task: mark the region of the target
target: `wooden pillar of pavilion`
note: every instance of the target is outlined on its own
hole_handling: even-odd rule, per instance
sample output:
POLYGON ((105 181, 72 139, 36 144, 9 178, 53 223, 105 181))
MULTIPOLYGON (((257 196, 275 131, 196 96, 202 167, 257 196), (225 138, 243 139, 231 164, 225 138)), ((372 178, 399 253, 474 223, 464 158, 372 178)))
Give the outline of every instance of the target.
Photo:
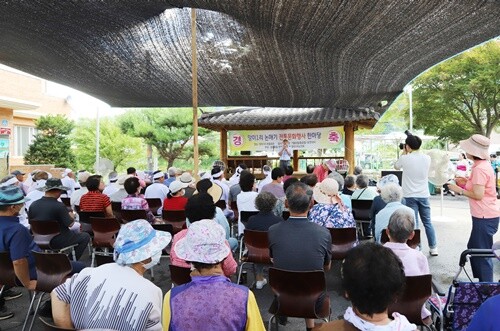
POLYGON ((227 168, 228 161, 227 140, 227 130, 223 129, 222 129, 220 133, 220 160, 223 161, 227 168))
POLYGON ((353 174, 355 164, 354 141, 354 131, 355 127, 353 122, 348 122, 344 124, 345 140, 345 153, 344 158, 348 161, 349 165, 349 174, 353 174))
POLYGON ((298 171, 299 166, 298 162, 299 156, 298 150, 293 150, 293 161, 292 165, 294 169, 294 171, 298 171))

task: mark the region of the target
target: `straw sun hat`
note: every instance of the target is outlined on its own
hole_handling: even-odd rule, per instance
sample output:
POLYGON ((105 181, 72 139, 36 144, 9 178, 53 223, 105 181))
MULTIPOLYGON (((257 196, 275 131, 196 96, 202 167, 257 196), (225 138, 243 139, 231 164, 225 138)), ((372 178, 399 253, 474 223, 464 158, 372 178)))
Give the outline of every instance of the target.
POLYGON ((328 204, 332 204, 337 202, 336 198, 338 195, 338 183, 335 179, 331 178, 326 178, 320 183, 315 186, 313 190, 313 195, 314 199, 317 203, 328 204))
POLYGON ((482 135, 474 134, 468 139, 460 141, 460 146, 462 150, 471 155, 485 160, 489 159, 489 155, 488 151, 490 144, 490 139, 482 135))

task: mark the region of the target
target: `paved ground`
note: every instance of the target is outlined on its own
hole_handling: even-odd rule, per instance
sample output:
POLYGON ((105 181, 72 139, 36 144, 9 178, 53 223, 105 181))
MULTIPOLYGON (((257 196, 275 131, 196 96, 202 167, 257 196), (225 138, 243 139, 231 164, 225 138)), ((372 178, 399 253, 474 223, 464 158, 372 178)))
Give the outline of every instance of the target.
MULTIPOLYGON (((459 254, 465 249, 471 228, 471 222, 467 199, 463 197, 454 197, 448 196, 444 197, 443 209, 441 213, 441 202, 439 196, 432 196, 431 201, 433 221, 438 238, 439 256, 435 257, 429 257, 430 268, 434 279, 444 288, 448 288, 454 275, 458 269, 459 254)), ((334 263, 327 276, 327 285, 332 307, 332 318, 342 315, 349 303, 342 296, 340 281, 339 263, 334 263)), ((16 313, 14 318, 0 322, 0 330, 20 330, 28 305, 28 293, 26 292, 21 298, 7 302, 7 307, 16 313)), ((266 324, 270 317, 267 312, 273 297, 268 285, 261 290, 254 290, 263 319, 266 324)), ((161 287, 164 293, 169 289, 171 284, 167 267, 168 261, 164 260, 154 269, 155 275, 154 283, 161 287)), ((280 330, 305 330, 304 320, 291 318, 285 327, 280 326, 280 330)), ((500 279, 500 262, 495 261, 495 279, 500 279)), ((422 251, 428 255, 428 248, 425 236, 422 236, 422 251)), ((40 323, 37 319, 33 330, 42 330, 40 323)), ((252 274, 249 269, 248 278, 248 284, 252 282, 252 274)), ((500 232, 495 235, 495 241, 500 241, 500 232)), ((88 256, 84 256, 83 261, 89 261, 88 256)), ((466 275, 461 275, 464 280, 466 275)), ((145 275, 150 278, 149 274, 145 275)))

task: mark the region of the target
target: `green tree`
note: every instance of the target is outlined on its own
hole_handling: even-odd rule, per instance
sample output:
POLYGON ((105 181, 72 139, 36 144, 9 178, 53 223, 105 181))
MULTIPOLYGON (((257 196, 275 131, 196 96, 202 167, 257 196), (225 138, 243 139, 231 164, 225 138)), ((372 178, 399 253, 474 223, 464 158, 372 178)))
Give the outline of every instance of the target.
POLYGON ((414 119, 415 127, 424 129, 425 134, 434 135, 442 139, 448 139, 453 142, 457 142, 468 137, 472 134, 478 133, 489 137, 493 130, 499 125, 500 77, 500 40, 493 40, 459 55, 435 66, 417 78, 414 83, 414 119))
MULTIPOLYGON (((121 116, 119 121, 122 132, 131 136, 144 139, 145 143, 154 146, 157 150, 159 154, 167 163, 167 167, 173 166, 175 160, 188 160, 192 159, 193 152, 189 142, 193 138, 192 112, 191 108, 151 108, 149 109, 139 109, 131 111, 121 116)), ((213 156, 214 151, 210 143, 204 142, 199 142, 199 149, 200 156, 213 156)), ((199 128, 199 136, 207 135, 210 131, 205 129, 199 128)))
POLYGON ((74 127, 73 121, 69 120, 64 116, 60 115, 47 115, 35 120, 37 131, 34 142, 29 147, 24 157, 25 164, 53 164, 57 167, 74 167, 75 163, 75 157, 71 149, 71 142, 69 136, 74 127))
MULTIPOLYGON (((116 120, 111 118, 105 118, 100 120, 100 143, 99 154, 101 158, 107 158, 113 162, 115 170, 120 171, 131 165, 138 166, 146 158, 145 148, 142 144, 140 139, 129 136, 122 132, 116 120)), ((73 134, 73 140, 76 148, 75 149, 76 158, 79 168, 93 170, 96 159, 96 120, 82 120, 77 124, 73 134)))

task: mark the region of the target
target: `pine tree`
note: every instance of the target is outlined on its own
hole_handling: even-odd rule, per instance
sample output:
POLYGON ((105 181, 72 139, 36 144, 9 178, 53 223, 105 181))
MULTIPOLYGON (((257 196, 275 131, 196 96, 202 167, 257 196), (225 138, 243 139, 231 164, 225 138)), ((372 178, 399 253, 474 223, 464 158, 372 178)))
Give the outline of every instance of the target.
POLYGON ((71 142, 68 136, 74 128, 74 122, 61 115, 50 115, 41 117, 35 121, 37 131, 34 142, 29 147, 24 157, 25 164, 53 164, 57 167, 73 167, 75 164, 75 157, 71 149, 71 142))

